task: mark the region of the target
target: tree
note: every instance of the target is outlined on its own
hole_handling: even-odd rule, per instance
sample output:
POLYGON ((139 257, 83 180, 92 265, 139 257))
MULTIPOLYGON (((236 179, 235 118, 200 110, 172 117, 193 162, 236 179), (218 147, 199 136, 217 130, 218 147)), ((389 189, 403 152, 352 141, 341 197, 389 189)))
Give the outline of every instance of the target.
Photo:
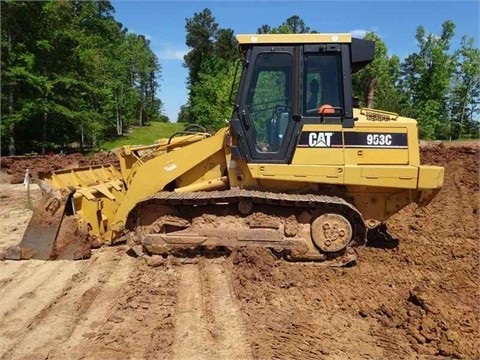
POLYGON ((195 15, 191 18, 186 20, 185 31, 186 29, 186 45, 191 49, 184 57, 185 65, 189 70, 189 76, 188 83, 191 85, 199 81, 199 74, 202 63, 206 55, 210 53, 213 49, 214 37, 218 28, 218 24, 216 22, 210 9, 206 8, 202 12, 193 14, 195 15))
POLYGON ((451 78, 455 64, 453 56, 448 53, 450 42, 454 34, 455 24, 447 19, 442 25, 442 31, 440 35, 428 34, 423 26, 417 27, 416 36, 419 52, 408 56, 402 66, 402 84, 412 106, 412 116, 416 117, 420 126, 420 136, 425 139, 448 138, 448 114, 447 97, 451 78))
POLYGON ((170 121, 169 117, 166 115, 163 114, 159 116, 158 121, 160 122, 169 123, 170 121))
POLYGON ((192 86, 196 96, 191 99, 191 105, 189 110, 195 119, 195 123, 210 129, 216 130, 226 125, 226 121, 230 118, 232 111, 230 101, 230 92, 235 70, 235 63, 224 59, 215 55, 213 55, 203 63, 200 73, 200 81, 192 86))
POLYGON ((189 105, 188 103, 181 106, 179 112, 177 116, 177 122, 182 123, 189 123, 189 121, 191 117, 189 113, 190 111, 190 103, 189 105))
POLYGON ((9 155, 14 155, 17 150, 15 134, 18 123, 34 109, 31 100, 22 99, 21 93, 29 93, 37 79, 34 70, 35 56, 28 47, 35 37, 41 11, 41 3, 34 3, 28 4, 23 2, 5 1, 0 4, 1 10, 1 36, 2 88, 1 92, 2 98, 2 121, 1 134, 3 138, 7 137, 9 155))
POLYGON ((263 25, 257 29, 257 34, 289 34, 312 33, 317 33, 317 30, 311 30, 298 15, 294 15, 286 19, 280 26, 272 28, 270 25, 263 25))
POLYGON ((22 2, 6 1, 1 3, 2 89, 2 119, 1 134, 3 138, 2 151, 8 148, 11 155, 17 151, 42 151, 64 147, 76 141, 82 147, 87 144, 94 144, 116 129, 120 135, 125 127, 137 123, 142 124, 159 117, 162 104, 156 95, 161 68, 145 37, 130 33, 113 18, 113 6, 107 0, 89 0, 68 2, 22 2))
POLYGON ((452 86, 449 103, 450 107, 451 127, 450 139, 458 139, 464 137, 478 137, 479 125, 478 119, 474 121, 474 116, 479 113, 480 95, 480 50, 474 46, 474 39, 462 36, 460 48, 455 53, 455 57, 456 61, 454 73, 452 79, 452 86))
POLYGON ((189 91, 188 103, 181 107, 178 117, 179 122, 197 123, 208 128, 215 129, 223 126, 225 117, 230 116, 231 106, 227 103, 233 77, 233 68, 235 60, 239 58, 238 46, 233 30, 220 28, 209 8, 195 14, 192 18, 186 20, 186 43, 191 49, 184 57, 185 65, 190 70, 187 84, 189 91))
POLYGON ((404 111, 402 102, 403 96, 400 90, 396 86, 399 76, 399 58, 395 55, 389 57, 387 46, 380 37, 372 32, 368 32, 363 39, 375 41, 375 57, 373 61, 364 68, 353 75, 352 80, 352 84, 353 92, 360 97, 362 106, 367 106, 368 88, 371 81, 375 79, 376 83, 374 91, 373 106, 383 110, 398 112, 402 113, 404 111))

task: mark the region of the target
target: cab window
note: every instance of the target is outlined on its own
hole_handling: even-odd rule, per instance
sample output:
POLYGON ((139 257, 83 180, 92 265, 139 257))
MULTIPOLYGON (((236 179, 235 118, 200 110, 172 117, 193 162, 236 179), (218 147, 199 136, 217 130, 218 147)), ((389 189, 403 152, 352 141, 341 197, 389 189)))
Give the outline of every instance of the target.
MULTIPOLYGON (((335 108, 344 107, 342 96, 342 81, 341 58, 339 53, 313 53, 305 55, 304 62, 304 101, 303 105, 304 111, 304 115, 309 116, 318 116, 320 107, 325 104, 335 108)), ((323 114, 328 115, 328 113, 323 114)))

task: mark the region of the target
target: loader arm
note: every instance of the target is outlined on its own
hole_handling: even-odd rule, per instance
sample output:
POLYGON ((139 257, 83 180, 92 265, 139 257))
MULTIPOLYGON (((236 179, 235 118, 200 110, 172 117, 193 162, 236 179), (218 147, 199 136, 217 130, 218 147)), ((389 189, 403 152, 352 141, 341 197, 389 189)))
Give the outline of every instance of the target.
MULTIPOLYGON (((213 136, 209 138, 163 154, 152 159, 139 166, 130 176, 126 185, 127 189, 125 196, 119 206, 105 236, 107 242, 112 241, 122 235, 129 212, 134 208, 137 203, 149 197, 162 190, 171 182, 218 152, 223 151, 224 140, 226 129, 222 129, 213 136)), ((201 179, 202 182, 208 179, 201 179)))
POLYGON ((89 256, 91 246, 95 247, 104 244, 111 244, 123 236, 129 213, 138 203, 173 184, 172 190, 177 187, 202 189, 224 187, 229 183, 221 172, 225 169, 224 139, 227 129, 222 129, 213 136, 206 134, 197 134, 171 139, 161 139, 158 145, 134 147, 126 146, 118 154, 121 166, 121 173, 111 165, 103 165, 56 171, 40 175, 41 186, 44 191, 44 197, 38 205, 19 245, 13 247, 0 256, 16 259, 41 259, 84 258, 89 256), (143 155, 137 154, 144 151, 143 155))

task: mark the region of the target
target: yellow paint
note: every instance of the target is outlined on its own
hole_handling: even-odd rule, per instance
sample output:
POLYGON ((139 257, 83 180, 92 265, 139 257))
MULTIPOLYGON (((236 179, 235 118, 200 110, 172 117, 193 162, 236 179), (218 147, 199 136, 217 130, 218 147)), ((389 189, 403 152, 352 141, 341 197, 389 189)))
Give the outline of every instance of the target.
POLYGON ((426 166, 424 165, 419 167, 419 171, 418 188, 421 189, 435 189, 443 187, 444 173, 444 168, 437 166, 426 166))
POLYGON ((223 129, 214 136, 162 154, 147 161, 133 170, 130 176, 127 192, 116 213, 112 223, 111 229, 116 232, 123 230, 128 214, 138 202, 164 189, 166 185, 199 164, 210 158, 216 153, 222 150, 226 129, 223 129))
POLYGON ((345 33, 325 33, 323 34, 241 34, 237 35, 237 39, 240 44, 287 44, 330 43, 351 43, 352 39, 351 34, 345 33))
POLYGON ((345 163, 349 165, 359 165, 378 164, 399 165, 397 164, 407 165, 409 160, 408 149, 380 149, 358 148, 346 148, 345 151, 345 163))
MULTIPOLYGON (((320 147, 316 148, 301 147, 297 147, 292 160, 293 165, 299 164, 304 165, 313 165, 317 166, 318 164, 327 165, 344 165, 344 148, 324 148, 320 147)), ((324 133, 333 132, 342 132, 343 128, 340 124, 336 125, 312 124, 307 124, 303 126, 302 131, 320 132, 324 133)))

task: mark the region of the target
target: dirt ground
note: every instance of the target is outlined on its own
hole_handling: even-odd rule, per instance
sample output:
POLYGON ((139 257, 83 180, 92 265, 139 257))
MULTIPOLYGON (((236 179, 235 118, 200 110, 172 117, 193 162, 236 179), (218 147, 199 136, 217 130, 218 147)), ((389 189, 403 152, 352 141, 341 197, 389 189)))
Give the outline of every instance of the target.
MULTIPOLYGON (((228 257, 190 259, 187 264, 176 258, 150 258, 150 267, 145 260, 127 256, 122 246, 96 249, 91 259, 82 261, 5 261, 0 263, 0 359, 335 359, 480 359, 479 296, 480 255, 479 248, 479 165, 480 146, 471 143, 458 146, 431 144, 422 148, 422 162, 446 166, 445 186, 431 204, 424 208, 408 207, 388 220, 389 230, 401 241, 396 249, 366 247, 361 249, 359 265, 349 268, 334 269, 308 263, 290 263, 276 259, 267 251, 237 250, 228 257)), ((8 175, 0 171, 0 249, 18 243, 31 214, 23 185, 10 183, 16 176, 22 179, 26 169, 19 166, 8 175)), ((31 197, 34 202, 39 196, 39 189, 32 184, 31 197)), ((2 157, 2 169, 6 172, 16 166, 13 160, 6 166, 2 157)))
POLYGON ((29 170, 31 177, 34 182, 38 177, 38 173, 87 166, 106 164, 111 164, 119 168, 119 162, 117 156, 112 152, 102 152, 89 157, 84 156, 80 153, 76 153, 68 155, 59 155, 43 156, 39 155, 33 156, 0 157, 0 170, 6 174, 11 175, 8 180, 13 184, 19 184, 24 181, 26 170, 29 170))

